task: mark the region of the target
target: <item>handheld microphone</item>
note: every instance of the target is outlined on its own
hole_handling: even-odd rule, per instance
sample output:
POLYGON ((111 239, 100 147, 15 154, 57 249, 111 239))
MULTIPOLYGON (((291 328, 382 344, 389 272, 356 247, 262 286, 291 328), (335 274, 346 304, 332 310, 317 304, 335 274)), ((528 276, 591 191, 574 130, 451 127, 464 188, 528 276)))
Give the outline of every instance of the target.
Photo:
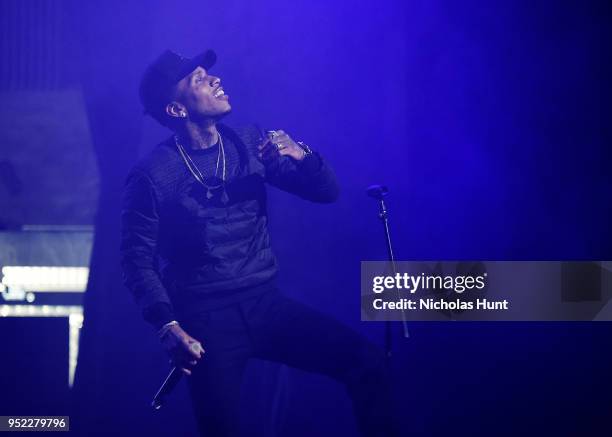
POLYGON ((173 390, 181 379, 183 374, 179 367, 175 366, 170 370, 168 375, 159 389, 155 395, 152 401, 151 405, 154 410, 159 410, 163 405, 165 401, 166 396, 173 390))
MULTIPOLYGON (((169 395, 178 384, 181 379, 182 379, 183 373, 180 366, 173 366, 166 378, 157 392, 154 396, 151 405, 154 410, 159 410, 163 405, 167 396, 169 395)), ((202 349, 199 343, 194 343, 189 347, 196 353, 201 351, 202 349)))

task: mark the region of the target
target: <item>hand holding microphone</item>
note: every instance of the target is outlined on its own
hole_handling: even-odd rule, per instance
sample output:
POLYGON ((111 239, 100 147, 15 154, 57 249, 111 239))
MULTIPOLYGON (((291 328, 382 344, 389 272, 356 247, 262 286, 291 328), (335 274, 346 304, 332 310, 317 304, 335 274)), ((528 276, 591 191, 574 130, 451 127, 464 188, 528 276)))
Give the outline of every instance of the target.
POLYGON ((193 368, 202 357, 205 352, 200 342, 190 336, 182 329, 178 323, 173 321, 163 327, 160 331, 160 339, 164 347, 171 359, 172 363, 186 375, 190 375, 193 368))
POLYGON ((155 395, 151 404, 155 410, 159 410, 162 406, 166 397, 176 386, 184 374, 191 375, 191 370, 197 363, 204 353, 201 343, 190 336, 184 331, 176 321, 172 321, 160 329, 159 334, 162 343, 171 358, 171 362, 174 366, 155 395))

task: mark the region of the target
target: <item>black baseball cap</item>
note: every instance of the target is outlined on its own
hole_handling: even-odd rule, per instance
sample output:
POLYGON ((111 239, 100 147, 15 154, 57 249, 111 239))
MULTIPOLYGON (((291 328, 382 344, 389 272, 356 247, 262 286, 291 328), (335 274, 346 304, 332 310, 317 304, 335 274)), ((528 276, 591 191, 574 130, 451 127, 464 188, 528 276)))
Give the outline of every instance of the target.
POLYGON ((170 101, 173 88, 179 81, 188 75, 199 66, 207 70, 215 64, 217 57, 215 52, 210 49, 192 58, 186 58, 170 50, 165 51, 152 63, 147 68, 141 79, 139 90, 140 99, 146 113, 156 116, 162 115, 166 106, 170 101))

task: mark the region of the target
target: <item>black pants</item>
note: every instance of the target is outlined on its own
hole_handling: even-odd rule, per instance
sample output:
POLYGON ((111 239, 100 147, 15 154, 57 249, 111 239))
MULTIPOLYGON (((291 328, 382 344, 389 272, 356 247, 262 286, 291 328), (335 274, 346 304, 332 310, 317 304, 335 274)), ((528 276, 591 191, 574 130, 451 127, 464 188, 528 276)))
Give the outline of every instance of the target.
POLYGON ((237 436, 239 432, 239 404, 242 379, 248 359, 253 357, 283 363, 296 368, 327 375, 344 384, 352 401, 359 428, 363 436, 394 436, 389 382, 384 354, 381 349, 341 323, 307 306, 283 296, 276 288, 262 295, 221 309, 207 312, 183 322, 185 331, 203 343, 205 354, 188 380, 194 410, 201 435, 207 437, 237 436))

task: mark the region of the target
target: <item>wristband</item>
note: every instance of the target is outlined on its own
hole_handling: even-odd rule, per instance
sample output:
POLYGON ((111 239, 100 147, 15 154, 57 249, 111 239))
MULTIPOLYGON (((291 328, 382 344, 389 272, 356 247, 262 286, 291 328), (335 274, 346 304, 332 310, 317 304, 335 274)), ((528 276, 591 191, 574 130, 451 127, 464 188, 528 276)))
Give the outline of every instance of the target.
POLYGON ((160 339, 164 339, 163 338, 171 328, 171 327, 176 325, 177 326, 179 325, 178 321, 174 320, 172 320, 161 327, 158 332, 158 335, 160 339))

